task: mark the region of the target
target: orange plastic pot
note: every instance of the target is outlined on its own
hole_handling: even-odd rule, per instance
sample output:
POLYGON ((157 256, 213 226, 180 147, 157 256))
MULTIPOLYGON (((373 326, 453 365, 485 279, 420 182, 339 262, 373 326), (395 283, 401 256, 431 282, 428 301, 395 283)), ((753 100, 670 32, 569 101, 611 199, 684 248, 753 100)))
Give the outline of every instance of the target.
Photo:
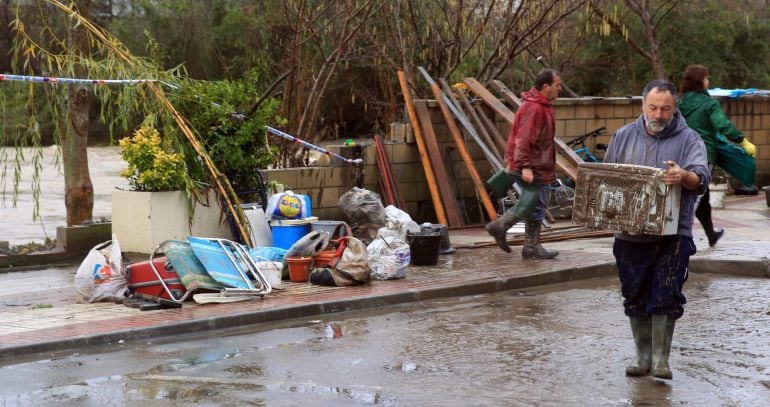
POLYGON ((317 253, 315 257, 314 256, 315 262, 315 268, 320 268, 324 266, 329 265, 335 259, 336 255, 336 250, 325 250, 317 253))
POLYGON ((327 265, 336 266, 336 259, 340 258, 347 244, 347 237, 345 236, 335 240, 330 241, 330 245, 331 249, 326 250, 318 252, 314 258, 315 260, 315 268, 320 268, 327 265))
POLYGON ((311 271, 313 266, 313 257, 289 257, 287 260, 289 272, 289 278, 291 282, 307 282, 311 271))

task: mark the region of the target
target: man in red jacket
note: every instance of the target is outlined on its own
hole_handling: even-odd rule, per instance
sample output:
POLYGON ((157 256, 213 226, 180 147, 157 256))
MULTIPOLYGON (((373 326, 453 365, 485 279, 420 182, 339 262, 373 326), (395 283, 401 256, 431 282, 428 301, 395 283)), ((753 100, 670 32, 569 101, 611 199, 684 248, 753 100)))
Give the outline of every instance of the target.
POLYGON ((562 88, 562 83, 557 71, 550 69, 543 69, 537 74, 534 86, 529 90, 521 94, 523 102, 518 110, 507 142, 506 157, 507 161, 506 172, 513 175, 522 192, 516 205, 504 213, 500 218, 484 226, 488 233, 494 237, 496 242, 501 249, 507 252, 511 251, 506 238, 507 230, 519 221, 525 220, 525 243, 522 249, 522 257, 548 259, 558 255, 558 251, 548 251, 540 245, 540 232, 545 211, 545 201, 544 186, 555 181, 555 158, 554 139, 555 129, 554 110, 550 102, 557 98, 562 88))

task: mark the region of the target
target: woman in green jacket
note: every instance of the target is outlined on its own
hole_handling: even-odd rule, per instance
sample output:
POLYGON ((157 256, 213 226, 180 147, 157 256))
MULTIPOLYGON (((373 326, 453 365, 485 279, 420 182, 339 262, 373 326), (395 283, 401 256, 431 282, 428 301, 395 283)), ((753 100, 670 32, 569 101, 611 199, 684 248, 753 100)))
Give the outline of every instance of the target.
MULTIPOLYGON (((719 102, 710 97, 707 90, 709 86, 709 77, 708 67, 701 65, 690 65, 685 69, 680 86, 680 99, 678 103, 678 107, 686 121, 687 125, 700 135, 706 146, 709 170, 713 169, 716 158, 717 133, 738 144, 751 156, 755 155, 756 149, 730 121, 726 116, 720 106, 719 102)), ((708 238, 709 245, 713 247, 725 231, 721 229, 715 231, 711 217, 711 207, 709 201, 709 194, 708 189, 700 199, 696 211, 696 216, 700 222, 708 238)))

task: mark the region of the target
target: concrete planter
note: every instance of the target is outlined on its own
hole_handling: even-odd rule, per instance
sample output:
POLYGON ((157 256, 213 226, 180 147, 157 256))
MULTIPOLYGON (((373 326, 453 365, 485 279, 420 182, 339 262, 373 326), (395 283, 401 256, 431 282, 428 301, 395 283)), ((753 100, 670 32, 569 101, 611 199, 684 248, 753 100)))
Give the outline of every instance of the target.
POLYGON ((112 231, 116 235, 122 250, 126 252, 149 253, 162 241, 170 239, 184 240, 188 236, 232 238, 229 228, 215 195, 212 191, 208 191, 208 206, 197 203, 194 212, 194 216, 191 224, 187 204, 187 199, 182 191, 147 192, 115 190, 112 194, 112 231))

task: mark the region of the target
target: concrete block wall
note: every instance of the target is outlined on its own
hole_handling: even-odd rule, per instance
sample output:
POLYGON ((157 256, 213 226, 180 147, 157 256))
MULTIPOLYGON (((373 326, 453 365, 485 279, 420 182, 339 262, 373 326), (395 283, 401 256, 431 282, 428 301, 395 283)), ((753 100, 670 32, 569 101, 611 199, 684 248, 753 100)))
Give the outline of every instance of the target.
MULTIPOLYGON (((607 128, 608 136, 596 138, 595 143, 609 144, 611 135, 620 127, 635 120, 641 113, 641 98, 581 98, 579 99, 557 99, 554 104, 556 115, 556 134, 564 140, 569 141, 581 135, 602 127, 607 128)), ((597 157, 602 158, 604 152, 596 150, 591 143, 587 141, 587 145, 597 157)))
MULTIPOLYGON (((337 204, 339 197, 355 185, 356 171, 363 171, 363 188, 380 193, 378 184, 380 177, 376 162, 376 150, 371 139, 357 140, 362 147, 364 164, 357 168, 333 159, 330 167, 308 167, 265 171, 266 181, 277 181, 289 186, 295 192, 310 195, 313 206, 313 215, 325 220, 346 220, 344 214, 337 204)), ((641 97, 628 98, 565 98, 555 100, 556 134, 566 141, 602 126, 611 134, 620 127, 635 120, 641 113, 641 97)), ((416 143, 396 140, 385 147, 392 162, 401 194, 407 205, 406 211, 418 222, 436 222, 433 205, 416 143)), ((737 100, 721 99, 722 106, 728 116, 758 148, 757 165, 757 186, 770 184, 770 99, 758 97, 746 97, 737 100)), ((476 202, 476 194, 470 174, 463 161, 440 111, 434 101, 428 101, 431 119, 440 149, 446 163, 452 163, 446 167, 450 183, 456 189, 472 219, 478 218, 481 210, 476 202)), ((479 177, 485 179, 495 173, 479 148, 470 136, 464 134, 467 149, 475 164, 479 177)), ((487 110, 489 117, 494 117, 498 130, 506 139, 511 127, 500 117, 487 110)), ((596 140, 597 143, 609 143, 609 135, 596 140)), ((329 150, 340 152, 340 146, 328 145, 329 150)), ((602 151, 592 150, 595 155, 602 157, 602 151)))

